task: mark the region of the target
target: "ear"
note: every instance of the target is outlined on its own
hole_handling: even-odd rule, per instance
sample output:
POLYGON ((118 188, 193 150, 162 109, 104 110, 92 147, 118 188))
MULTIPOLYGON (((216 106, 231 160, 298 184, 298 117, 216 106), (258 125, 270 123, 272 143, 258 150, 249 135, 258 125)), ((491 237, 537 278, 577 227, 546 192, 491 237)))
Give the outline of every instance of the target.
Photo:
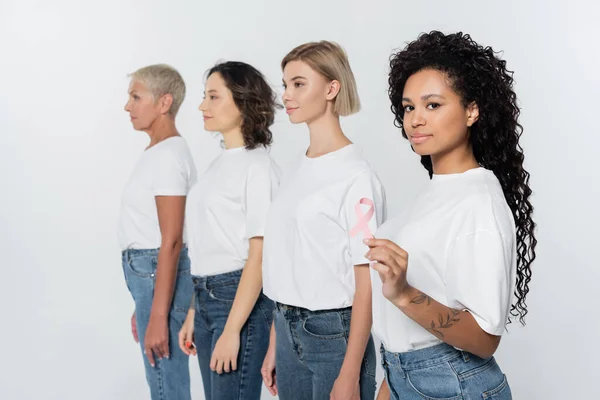
POLYGON ((467 112, 466 114, 467 118, 467 126, 470 127, 478 120, 479 114, 479 110, 478 105, 474 102, 472 102, 472 103, 468 105, 466 110, 467 112))
POLYGON ((162 114, 167 114, 171 108, 171 106, 173 103, 173 97, 171 94, 167 94, 162 96, 159 100, 158 104, 159 108, 159 112, 162 114))
POLYGON ((338 94, 341 88, 339 81, 335 80, 334 80, 329 83, 328 90, 326 97, 327 100, 330 101, 334 100, 338 94))

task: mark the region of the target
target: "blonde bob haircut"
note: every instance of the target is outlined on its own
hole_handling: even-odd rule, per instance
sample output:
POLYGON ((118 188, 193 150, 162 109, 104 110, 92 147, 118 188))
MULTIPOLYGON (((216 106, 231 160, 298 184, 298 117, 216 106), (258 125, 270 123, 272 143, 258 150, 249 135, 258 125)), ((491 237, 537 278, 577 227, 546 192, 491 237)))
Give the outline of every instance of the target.
POLYGON ((168 94, 172 96, 173 100, 169 111, 169 115, 174 118, 177 114, 180 107, 185 98, 186 90, 184 80, 177 70, 170 66, 165 64, 157 64, 144 67, 128 75, 133 80, 139 81, 151 92, 155 103, 161 97, 168 94))
POLYGON ((343 48, 337 43, 329 41, 320 41, 318 42, 309 42, 296 47, 285 56, 281 63, 282 71, 290 61, 301 61, 307 64, 315 71, 331 81, 335 80, 340 83, 340 90, 334 101, 334 114, 342 116, 347 116, 356 113, 360 110, 360 102, 354 76, 349 63, 347 55, 343 48))

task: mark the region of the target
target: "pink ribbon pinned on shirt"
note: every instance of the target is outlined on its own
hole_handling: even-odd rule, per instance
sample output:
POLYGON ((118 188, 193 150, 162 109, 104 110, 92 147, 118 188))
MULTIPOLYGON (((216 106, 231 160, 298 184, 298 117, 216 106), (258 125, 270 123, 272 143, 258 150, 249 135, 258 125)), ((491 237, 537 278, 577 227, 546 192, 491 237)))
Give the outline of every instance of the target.
POLYGON ((359 232, 363 232, 364 238, 373 238, 373 235, 369 228, 368 224, 374 214, 374 205, 373 201, 367 198, 361 198, 355 206, 355 211, 357 218, 357 222, 355 226, 350 230, 350 236, 352 237, 357 236, 359 232), (361 208, 361 204, 369 206, 368 211, 363 215, 361 208))

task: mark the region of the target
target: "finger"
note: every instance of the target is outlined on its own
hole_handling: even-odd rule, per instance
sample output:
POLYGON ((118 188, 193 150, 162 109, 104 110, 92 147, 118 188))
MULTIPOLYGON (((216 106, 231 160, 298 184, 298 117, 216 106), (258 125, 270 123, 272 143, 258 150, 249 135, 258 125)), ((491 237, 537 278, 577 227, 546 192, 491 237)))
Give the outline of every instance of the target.
POLYGON ((188 347, 191 354, 196 355, 197 353, 196 347, 194 341, 193 329, 189 329, 186 334, 186 344, 188 347), (189 342, 189 346, 188 344, 189 342))
POLYGON ((366 255, 367 259, 381 263, 389 267, 394 271, 401 267, 401 266, 407 262, 394 253, 389 250, 385 248, 378 247, 370 250, 366 255))
POLYGON ((391 269, 383 264, 377 263, 375 263, 371 265, 371 269, 372 268, 378 272, 382 281, 389 279, 391 279, 393 275, 391 269))
POLYGON ((182 351, 185 354, 189 356, 190 355, 190 351, 187 346, 187 343, 190 343, 186 341, 186 335, 183 328, 179 331, 178 338, 178 343, 179 347, 182 351))
POLYGON ((212 354, 214 355, 211 357, 210 365, 210 369, 213 371, 216 371, 217 363, 218 359, 217 359, 216 355, 212 354))
POLYGON ((134 313, 131 319, 131 328, 133 337, 136 343, 139 343, 139 336, 138 336, 136 320, 135 314, 134 313))
POLYGON ((164 357, 163 356, 160 344, 156 344, 151 347, 152 352, 153 352, 155 357, 159 360, 160 360, 164 357))
POLYGON ((270 374, 268 374, 266 366, 263 366, 261 369, 261 374, 264 382, 268 389, 271 385, 271 381, 270 374))
POLYGON ((152 367, 155 367, 155 363, 154 356, 152 350, 149 346, 146 346, 145 351, 146 356, 149 362, 152 367))
POLYGON ((387 259, 388 266, 392 268, 394 272, 398 272, 400 270, 406 270, 408 263, 408 258, 401 256, 394 252, 386 248, 378 248, 373 250, 377 258, 380 254, 383 259, 385 264, 387 259))
POLYGON ((278 394, 278 390, 276 380, 276 376, 274 371, 273 376, 273 382, 272 386, 271 386, 274 392, 274 396, 277 396, 278 394))
POLYGON ((402 257, 408 257, 408 253, 403 249, 395 243, 389 240, 385 239, 379 239, 373 238, 371 239, 364 239, 365 244, 371 248, 380 247, 384 247, 396 253, 402 257))
POLYGON ((222 360, 218 360, 217 363, 216 370, 217 374, 222 374, 223 372, 224 361, 222 360))
POLYGON ((223 362, 223 370, 225 373, 229 373, 231 371, 230 364, 231 366, 231 361, 229 359, 225 359, 223 362))
POLYGON ((169 341, 168 336, 167 337, 163 343, 161 345, 161 351, 163 355, 164 358, 169 359, 170 357, 169 345, 169 341))
POLYGON ((232 371, 236 371, 237 369, 237 356, 231 360, 231 369, 232 371))

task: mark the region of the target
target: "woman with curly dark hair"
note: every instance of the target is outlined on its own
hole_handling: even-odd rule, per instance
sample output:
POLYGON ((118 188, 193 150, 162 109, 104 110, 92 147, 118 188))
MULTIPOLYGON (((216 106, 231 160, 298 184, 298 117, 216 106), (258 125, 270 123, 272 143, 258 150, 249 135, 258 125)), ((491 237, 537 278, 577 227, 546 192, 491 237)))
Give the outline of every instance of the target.
POLYGON ((186 226, 195 298, 179 336, 179 347, 187 354, 197 354, 203 380, 205 399, 259 399, 262 383, 260 369, 269 344, 269 331, 272 319, 273 303, 262 294, 262 246, 265 221, 273 194, 279 183, 279 169, 267 150, 272 141, 271 127, 277 106, 276 95, 260 72, 250 65, 240 62, 223 62, 208 71, 205 89, 205 98, 199 108, 203 113, 205 130, 222 134, 225 150, 210 165, 207 170, 190 191, 186 207, 186 226))
POLYGON ((418 154, 431 179, 429 185, 403 213, 383 225, 375 235, 377 239, 366 240, 370 248, 367 257, 372 262, 374 332, 382 339, 382 362, 387 376, 379 398, 423 399, 511 399, 511 392, 507 380, 493 357, 507 324, 515 317, 522 322, 527 312, 525 300, 531 275, 530 265, 535 258, 536 242, 530 200, 529 175, 523 168, 524 155, 518 141, 522 131, 511 72, 491 48, 478 45, 466 34, 458 33, 447 35, 435 31, 421 36, 390 58, 389 93, 396 124, 418 154))

